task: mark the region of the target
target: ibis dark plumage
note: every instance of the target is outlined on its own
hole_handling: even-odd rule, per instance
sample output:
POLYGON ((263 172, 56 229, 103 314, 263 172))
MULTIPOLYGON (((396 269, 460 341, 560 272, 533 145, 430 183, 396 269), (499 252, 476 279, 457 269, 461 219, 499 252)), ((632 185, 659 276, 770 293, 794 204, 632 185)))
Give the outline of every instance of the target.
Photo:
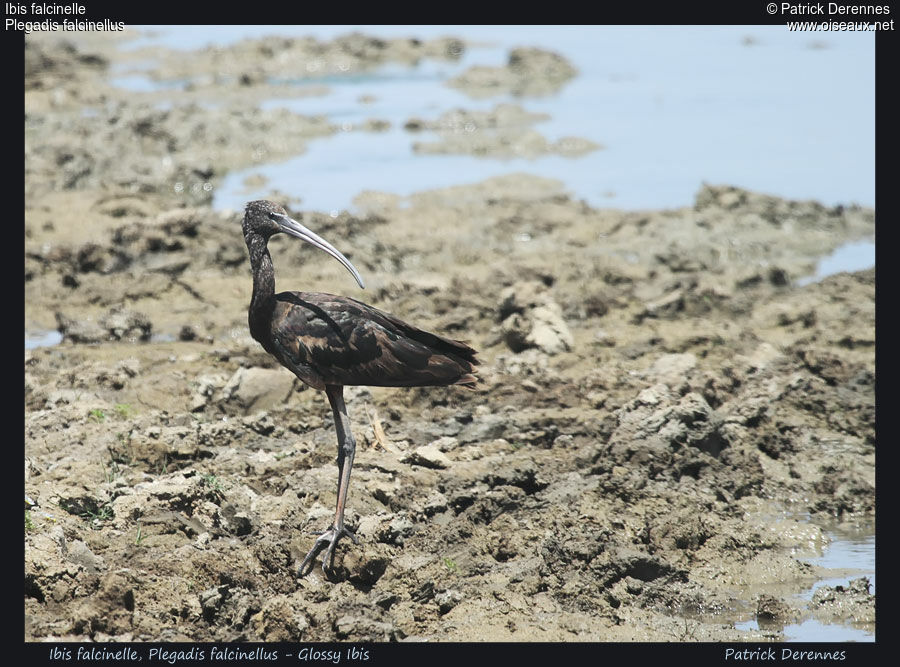
POLYGON ((475 388, 476 351, 464 343, 418 329, 389 314, 351 298, 322 293, 298 292, 275 293, 274 267, 267 245, 271 236, 282 232, 301 239, 326 252, 345 266, 362 289, 365 285, 359 273, 348 259, 329 243, 290 217, 283 207, 268 201, 255 201, 247 204, 243 224, 243 234, 248 248, 253 276, 253 289, 249 312, 249 325, 252 337, 283 365, 308 385, 326 392, 332 409, 338 443, 338 487, 335 517, 332 524, 317 540, 299 567, 298 575, 303 576, 323 549, 322 567, 326 572, 332 569, 335 548, 341 538, 347 537, 357 544, 357 538, 344 524, 344 513, 355 450, 355 442, 343 396, 344 385, 404 387, 458 385, 475 388))

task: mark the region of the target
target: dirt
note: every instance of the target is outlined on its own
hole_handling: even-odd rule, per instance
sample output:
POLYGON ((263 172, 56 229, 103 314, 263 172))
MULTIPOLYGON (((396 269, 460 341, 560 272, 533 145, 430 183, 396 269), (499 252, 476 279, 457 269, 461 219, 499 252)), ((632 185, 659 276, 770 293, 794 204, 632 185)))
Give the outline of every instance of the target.
MULTIPOLYGON (((298 562, 332 518, 336 484, 336 441, 327 399, 277 365, 249 335, 246 318, 251 282, 238 211, 213 211, 211 195, 227 171, 302 152, 305 141, 335 132, 329 120, 258 108, 257 94, 280 74, 264 39, 180 55, 163 52, 153 77, 199 80, 192 89, 172 91, 170 108, 157 108, 160 92, 125 94, 106 81, 119 52, 103 40, 72 46, 37 35, 26 42, 26 162, 25 268, 26 332, 60 331, 62 343, 25 351, 25 640, 121 641, 365 640, 624 641, 783 640, 783 621, 812 618, 874 630, 874 598, 865 579, 819 590, 807 607, 794 598, 825 574, 807 561, 828 544, 824 521, 871 523, 875 513, 874 270, 840 274, 798 288, 820 257, 842 243, 874 234, 872 209, 787 200, 730 186, 702 186, 693 206, 656 212, 600 209, 569 197, 560 183, 522 173, 405 197, 360 190, 357 214, 304 210, 301 190, 281 199, 296 217, 341 249, 364 275, 369 289, 359 292, 338 262, 286 238, 271 242, 280 288, 346 293, 433 331, 471 342, 482 361, 479 390, 346 388, 358 445, 346 519, 361 543, 340 545, 332 578, 318 569, 299 580, 298 562), (759 618, 759 631, 738 631, 736 621, 759 618), (242 102, 215 107, 201 103, 205 96, 242 102)), ((352 69, 462 53, 461 39, 431 45, 356 36, 343 41, 285 40, 296 53, 352 54, 352 69)), ((554 64, 526 70, 540 92, 565 80, 566 69, 554 64)))
POLYGON ((508 93, 518 97, 541 97, 551 95, 562 89, 566 83, 577 75, 577 69, 562 55, 539 48, 516 48, 511 50, 506 65, 501 67, 474 65, 449 81, 448 85, 456 88, 475 99, 495 96, 508 93))

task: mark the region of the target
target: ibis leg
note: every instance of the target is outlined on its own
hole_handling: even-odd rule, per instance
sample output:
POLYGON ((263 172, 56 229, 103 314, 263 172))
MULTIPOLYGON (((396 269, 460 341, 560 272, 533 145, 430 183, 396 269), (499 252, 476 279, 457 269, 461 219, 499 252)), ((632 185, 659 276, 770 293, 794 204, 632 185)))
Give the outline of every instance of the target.
POLYGON ((298 575, 302 577, 311 570, 314 558, 324 549, 322 563, 323 571, 332 570, 335 546, 342 537, 348 537, 356 544, 360 543, 356 537, 344 524, 344 513, 350 480, 351 471, 355 454, 355 441, 351 431, 349 418, 343 398, 343 386, 326 386, 326 393, 332 408, 338 443, 338 483, 336 513, 331 527, 319 537, 299 567, 298 575))

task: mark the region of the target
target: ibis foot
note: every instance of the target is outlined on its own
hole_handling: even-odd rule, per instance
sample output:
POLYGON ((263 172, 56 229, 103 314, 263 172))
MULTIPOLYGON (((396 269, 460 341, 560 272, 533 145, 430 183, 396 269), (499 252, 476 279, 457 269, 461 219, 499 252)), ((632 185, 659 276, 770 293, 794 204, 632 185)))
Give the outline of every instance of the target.
POLYGON ((322 560, 322 568, 325 573, 330 573, 333 568, 333 561, 335 548, 341 538, 346 537, 350 538, 354 544, 359 544, 359 539, 350 530, 343 526, 338 529, 333 526, 324 533, 318 537, 312 548, 306 556, 298 569, 298 576, 303 577, 311 571, 313 566, 313 561, 320 551, 325 550, 322 560))

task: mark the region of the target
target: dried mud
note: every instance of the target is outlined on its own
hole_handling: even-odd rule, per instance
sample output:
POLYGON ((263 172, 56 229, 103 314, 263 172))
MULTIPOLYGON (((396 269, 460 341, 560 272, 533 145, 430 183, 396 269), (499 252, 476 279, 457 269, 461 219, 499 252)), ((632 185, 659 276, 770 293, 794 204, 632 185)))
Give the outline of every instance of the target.
MULTIPOLYGON (((571 198, 557 182, 521 174, 409 196, 364 192, 355 201, 361 213, 330 216, 286 202, 305 223, 339 247, 365 275, 369 289, 359 294, 341 266, 315 250, 281 238, 271 243, 280 288, 331 291, 359 297, 422 327, 467 340, 480 351, 482 385, 474 392, 450 388, 413 389, 347 388, 348 405, 359 444, 347 517, 361 544, 342 543, 331 580, 319 569, 298 580, 298 561, 331 520, 336 487, 335 438, 325 395, 303 386, 250 339, 245 319, 251 284, 239 213, 211 209, 211 192, 227 170, 301 152, 305 141, 334 131, 327 119, 257 109, 249 92, 280 74, 261 41, 163 59, 157 76, 201 79, 168 110, 154 108, 157 93, 126 95, 105 83, 112 44, 68 46, 29 37, 26 48, 26 164, 25 270, 26 332, 58 330, 63 342, 25 352, 25 638, 107 641, 380 640, 622 641, 781 640, 783 623, 809 617, 874 629, 874 600, 865 581, 819 591, 806 608, 793 598, 824 574, 806 561, 828 544, 818 519, 869 522, 874 516, 874 269, 795 286, 824 252, 874 232, 873 210, 780 199, 730 186, 703 186, 691 207, 662 211, 599 210, 571 198), (245 102, 213 109, 183 96, 202 94, 245 102), (757 617, 760 631, 737 631, 734 622, 757 617)), ((394 47, 409 58, 459 53, 463 42, 449 39, 428 49, 356 36, 347 44, 292 40, 298 54, 354 52, 354 66, 377 66, 394 47)), ((546 66, 551 87, 574 74, 546 66)))

